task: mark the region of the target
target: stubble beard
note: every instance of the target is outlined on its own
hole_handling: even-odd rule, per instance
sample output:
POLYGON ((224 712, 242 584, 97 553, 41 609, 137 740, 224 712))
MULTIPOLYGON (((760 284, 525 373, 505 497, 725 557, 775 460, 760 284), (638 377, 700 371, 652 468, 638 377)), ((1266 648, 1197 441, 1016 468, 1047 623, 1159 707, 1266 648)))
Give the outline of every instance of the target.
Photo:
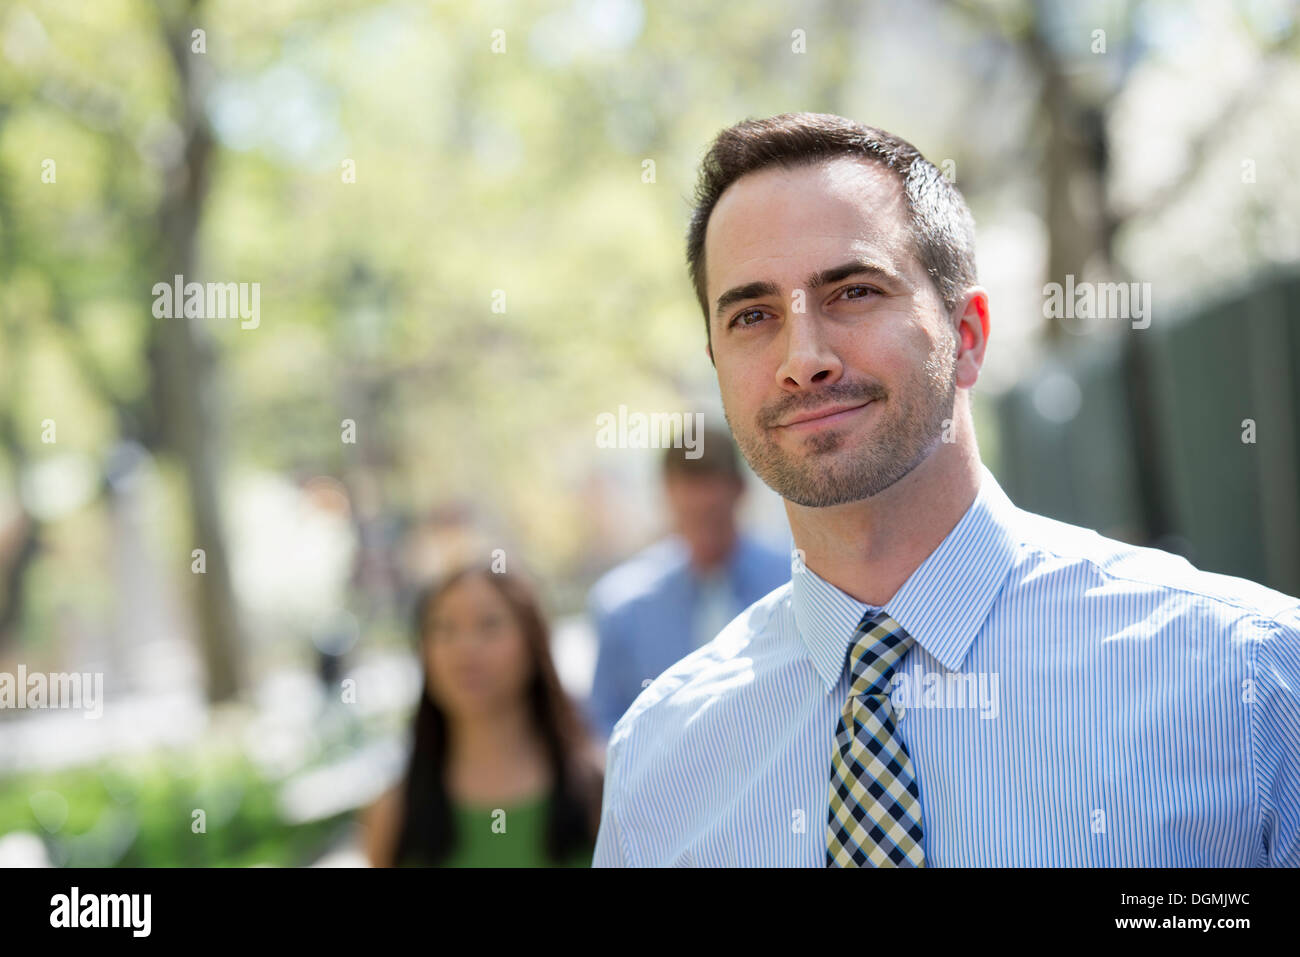
POLYGON ((954 415, 955 381, 955 335, 931 353, 918 376, 893 392, 878 384, 839 384, 819 394, 817 402, 874 400, 878 421, 865 439, 852 435, 847 427, 829 429, 796 439, 796 452, 780 444, 769 429, 777 419, 801 408, 812 408, 815 403, 805 402, 800 406, 760 411, 754 422, 739 429, 724 406, 724 413, 744 457, 761 480, 788 501, 807 507, 828 507, 866 499, 885 490, 915 469, 941 440, 954 415))

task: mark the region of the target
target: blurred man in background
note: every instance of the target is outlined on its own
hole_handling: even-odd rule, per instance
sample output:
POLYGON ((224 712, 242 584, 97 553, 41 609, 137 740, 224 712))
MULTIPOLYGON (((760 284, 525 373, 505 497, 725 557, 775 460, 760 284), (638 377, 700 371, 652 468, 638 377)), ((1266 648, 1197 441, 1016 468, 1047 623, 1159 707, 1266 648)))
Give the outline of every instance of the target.
POLYGON ((589 608, 598 638, 598 655, 589 703, 592 728, 606 737, 643 688, 653 679, 688 653, 712 640, 727 623, 749 605, 790 579, 790 557, 738 531, 736 513, 744 492, 744 479, 736 450, 729 434, 721 429, 704 428, 698 458, 687 458, 685 448, 668 447, 663 460, 664 487, 674 533, 604 575, 591 590, 589 608))

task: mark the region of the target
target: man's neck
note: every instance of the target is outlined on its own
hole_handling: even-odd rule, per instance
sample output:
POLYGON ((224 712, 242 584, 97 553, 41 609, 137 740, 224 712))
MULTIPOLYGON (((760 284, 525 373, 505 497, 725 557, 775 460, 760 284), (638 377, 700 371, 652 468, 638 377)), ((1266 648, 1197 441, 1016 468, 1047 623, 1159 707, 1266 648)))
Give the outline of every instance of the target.
POLYGON ((889 488, 868 499, 832 507, 814 508, 785 502, 796 549, 803 550, 805 566, 837 588, 861 602, 878 606, 886 604, 919 566, 945 538, 969 508, 979 491, 981 465, 972 430, 964 430, 957 443, 939 445, 922 463, 889 488))
POLYGON ((725 551, 721 556, 711 561, 703 562, 698 556, 691 554, 689 561, 691 573, 697 580, 710 580, 726 576, 736 552, 738 545, 738 535, 733 534, 725 551))

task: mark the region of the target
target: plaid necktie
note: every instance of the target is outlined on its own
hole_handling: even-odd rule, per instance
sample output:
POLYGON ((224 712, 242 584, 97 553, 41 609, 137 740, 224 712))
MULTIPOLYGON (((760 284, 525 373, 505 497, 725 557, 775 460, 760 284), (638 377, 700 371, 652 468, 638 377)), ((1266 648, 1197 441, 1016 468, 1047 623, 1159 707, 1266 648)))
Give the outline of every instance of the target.
POLYGON ((924 867, 920 795, 911 759, 896 730, 889 694, 892 672, 915 640, 884 611, 866 613, 858 626, 847 656, 853 680, 836 729, 829 790, 830 801, 827 831, 827 867, 924 867))

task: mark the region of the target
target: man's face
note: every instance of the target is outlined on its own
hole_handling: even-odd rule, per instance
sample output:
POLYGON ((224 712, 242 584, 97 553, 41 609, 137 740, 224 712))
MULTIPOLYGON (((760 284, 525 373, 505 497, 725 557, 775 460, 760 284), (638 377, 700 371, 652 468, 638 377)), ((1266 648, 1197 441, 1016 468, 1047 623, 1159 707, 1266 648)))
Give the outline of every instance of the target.
POLYGON ((710 568, 721 564, 731 552, 735 538, 735 514, 744 486, 738 479, 722 475, 685 476, 671 472, 666 478, 665 491, 675 530, 686 542, 694 563, 701 568, 710 568))
POLYGON ((957 337, 936 290, 915 254, 901 184, 893 173, 875 164, 848 157, 790 170, 771 168, 741 178, 725 192, 712 213, 704 244, 713 357, 727 419, 739 446, 758 477, 786 499, 804 506, 823 507, 864 499, 886 489, 916 467, 937 447, 946 421, 953 415, 957 337), (771 289, 739 289, 756 283, 771 283, 771 289), (863 268, 837 269, 855 261, 863 268))

